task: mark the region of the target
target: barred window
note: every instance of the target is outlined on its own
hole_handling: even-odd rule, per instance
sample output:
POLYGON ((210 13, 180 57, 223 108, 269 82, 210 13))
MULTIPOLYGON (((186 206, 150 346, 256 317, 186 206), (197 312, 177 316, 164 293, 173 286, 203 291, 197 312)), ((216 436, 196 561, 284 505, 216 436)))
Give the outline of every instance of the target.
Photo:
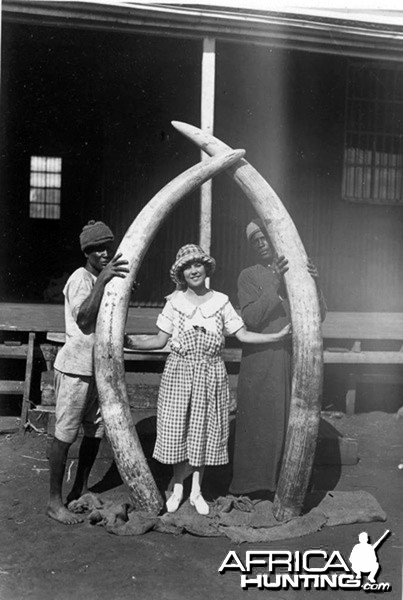
POLYGON ((343 174, 342 193, 343 199, 354 202, 393 205, 403 204, 403 70, 400 66, 377 67, 366 65, 351 64, 348 70, 343 174))
POLYGON ((32 156, 30 167, 30 217, 40 219, 60 219, 61 181, 62 159, 59 157, 54 157, 32 156))

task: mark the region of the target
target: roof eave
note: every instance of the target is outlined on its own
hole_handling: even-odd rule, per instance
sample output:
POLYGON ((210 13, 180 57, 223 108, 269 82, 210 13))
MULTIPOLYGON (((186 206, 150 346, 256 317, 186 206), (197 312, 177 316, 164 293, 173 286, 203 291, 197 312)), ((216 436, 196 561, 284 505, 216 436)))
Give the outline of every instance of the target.
POLYGON ((333 19, 275 13, 259 13, 227 11, 179 6, 117 2, 81 2, 42 0, 2 0, 2 17, 5 22, 36 24, 51 26, 120 31, 136 33, 192 38, 214 37, 219 40, 246 43, 329 54, 342 54, 347 56, 393 60, 402 60, 403 42, 403 28, 371 23, 357 22, 340 19, 333 19))

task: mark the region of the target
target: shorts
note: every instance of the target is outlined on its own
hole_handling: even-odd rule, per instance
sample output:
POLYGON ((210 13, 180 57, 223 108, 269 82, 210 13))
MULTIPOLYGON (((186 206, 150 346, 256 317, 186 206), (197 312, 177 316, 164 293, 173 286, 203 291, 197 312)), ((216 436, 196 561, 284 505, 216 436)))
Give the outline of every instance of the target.
POLYGON ((64 373, 55 369, 56 413, 56 418, 55 437, 62 442, 73 443, 78 435, 80 427, 82 424, 85 437, 98 438, 102 438, 104 434, 104 426, 98 402, 98 396, 94 376, 80 376, 64 373))

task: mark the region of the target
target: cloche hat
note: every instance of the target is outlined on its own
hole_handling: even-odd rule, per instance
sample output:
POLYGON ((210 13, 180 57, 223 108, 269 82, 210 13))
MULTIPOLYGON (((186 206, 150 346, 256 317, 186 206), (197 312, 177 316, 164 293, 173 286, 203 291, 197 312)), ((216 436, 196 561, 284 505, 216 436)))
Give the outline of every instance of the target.
POLYGON ((181 285, 183 282, 179 279, 180 273, 187 264, 194 262, 201 262, 210 266, 210 273, 213 273, 215 269, 216 263, 215 259, 208 255, 200 246, 193 244, 188 244, 181 247, 177 253, 175 261, 170 270, 170 277, 177 285, 181 285))

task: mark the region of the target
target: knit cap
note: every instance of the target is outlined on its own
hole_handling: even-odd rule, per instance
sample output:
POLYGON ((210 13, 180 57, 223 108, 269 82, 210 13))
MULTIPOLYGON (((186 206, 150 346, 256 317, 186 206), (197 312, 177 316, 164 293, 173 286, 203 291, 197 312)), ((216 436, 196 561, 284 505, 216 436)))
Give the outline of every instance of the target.
POLYGON ((261 219, 257 218, 255 219, 254 219, 247 225, 246 230, 246 236, 249 242, 251 239, 256 233, 263 233, 265 236, 265 231, 263 223, 261 219))
POLYGON ((108 226, 101 221, 90 220, 87 225, 84 226, 80 235, 80 242, 81 250, 84 251, 88 248, 93 246, 97 246, 114 241, 114 236, 112 232, 108 226))

